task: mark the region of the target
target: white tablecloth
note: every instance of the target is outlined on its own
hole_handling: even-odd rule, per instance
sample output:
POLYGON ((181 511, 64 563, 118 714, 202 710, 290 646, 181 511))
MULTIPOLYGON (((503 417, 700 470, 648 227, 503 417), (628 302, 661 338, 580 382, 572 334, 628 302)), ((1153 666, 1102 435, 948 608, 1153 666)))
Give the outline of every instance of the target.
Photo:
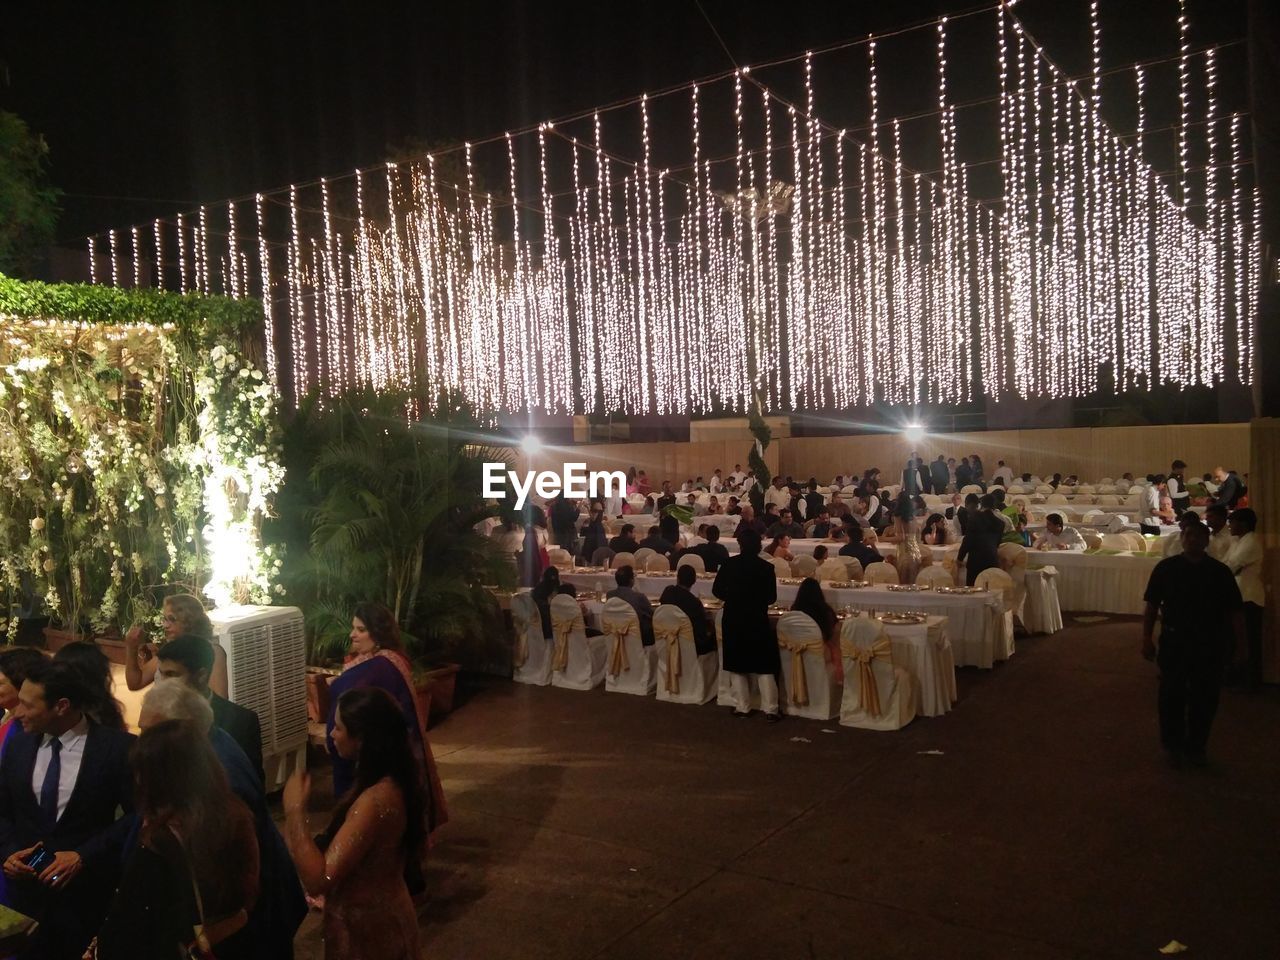
MULTIPOLYGON (((846 606, 856 610, 911 611, 946 617, 948 621, 947 632, 952 647, 955 666, 986 666, 975 651, 989 648, 1003 628, 1003 601, 998 593, 986 592, 968 595, 939 594, 932 591, 895 592, 880 584, 862 588, 834 588, 823 586, 826 601, 839 611, 846 606)), ((608 591, 616 585, 613 574, 607 573, 561 573, 562 580, 573 583, 581 590, 608 591)), ((664 589, 675 582, 674 576, 666 577, 636 576, 636 589, 655 600, 664 589)), ((798 585, 778 583, 777 604, 788 608, 797 594, 798 585)), ((694 584, 693 592, 700 596, 711 596, 712 577, 700 577, 694 584)))
POLYGON ((946 617, 930 616, 925 623, 914 625, 883 625, 892 646, 894 663, 907 669, 911 674, 915 691, 918 714, 931 717, 946 714, 957 699, 954 657, 948 638, 948 622, 946 617))
POLYGON ((1157 555, 1139 555, 1127 553, 1109 555, 1064 551, 1033 551, 1028 552, 1028 569, 1051 565, 1058 570, 1057 589, 1061 609, 1065 611, 1088 611, 1121 614, 1141 615, 1145 607, 1143 596, 1152 570, 1161 557, 1157 555))

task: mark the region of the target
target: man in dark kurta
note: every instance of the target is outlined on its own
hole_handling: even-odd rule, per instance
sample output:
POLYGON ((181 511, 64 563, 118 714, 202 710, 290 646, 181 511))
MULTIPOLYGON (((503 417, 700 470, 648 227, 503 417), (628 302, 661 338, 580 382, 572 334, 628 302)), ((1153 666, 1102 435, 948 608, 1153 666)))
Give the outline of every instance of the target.
POLYGON ((779 648, 768 614, 769 605, 776 601, 776 573, 772 564, 760 558, 761 537, 749 529, 738 536, 739 553, 721 564, 712 588, 713 595, 725 602, 722 621, 723 643, 723 668, 730 673, 733 693, 737 702, 735 714, 746 717, 750 712, 750 686, 753 679, 759 689, 761 708, 771 723, 780 719, 776 676, 781 670, 779 648))

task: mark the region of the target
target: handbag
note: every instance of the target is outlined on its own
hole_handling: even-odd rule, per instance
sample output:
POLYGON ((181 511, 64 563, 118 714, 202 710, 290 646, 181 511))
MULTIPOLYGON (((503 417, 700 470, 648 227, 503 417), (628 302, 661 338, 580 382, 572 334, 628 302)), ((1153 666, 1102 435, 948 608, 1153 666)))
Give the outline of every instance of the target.
POLYGON ((191 942, 179 948, 179 956, 187 960, 217 960, 205 931, 205 918, 202 899, 196 874, 185 844, 181 836, 173 825, 169 823, 169 830, 179 845, 190 878, 192 891, 197 911, 198 923, 193 926, 193 938, 191 942))

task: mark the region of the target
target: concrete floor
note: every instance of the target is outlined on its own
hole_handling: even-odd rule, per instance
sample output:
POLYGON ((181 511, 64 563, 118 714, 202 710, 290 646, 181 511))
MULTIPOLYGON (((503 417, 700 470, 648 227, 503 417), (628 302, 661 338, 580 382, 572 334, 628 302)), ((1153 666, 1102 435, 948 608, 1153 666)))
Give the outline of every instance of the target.
MULTIPOLYGON (((957 709, 943 718, 918 719, 900 733, 871 733, 800 719, 774 725, 732 718, 724 708, 669 705, 647 698, 490 682, 432 733, 452 815, 429 867, 430 898, 421 915, 426 956, 437 958, 931 958, 1151 957, 1172 939, 1190 946, 1189 957, 1254 959, 1280 956, 1280 807, 1280 696, 1226 693, 1210 745, 1210 770, 1171 770, 1157 747, 1154 667, 1139 658, 1137 621, 1113 618, 1104 623, 1074 624, 1052 638, 1020 639, 1016 657, 992 671, 961 670, 957 709)), ((318 925, 313 915, 298 936, 298 957, 320 957, 318 925)))

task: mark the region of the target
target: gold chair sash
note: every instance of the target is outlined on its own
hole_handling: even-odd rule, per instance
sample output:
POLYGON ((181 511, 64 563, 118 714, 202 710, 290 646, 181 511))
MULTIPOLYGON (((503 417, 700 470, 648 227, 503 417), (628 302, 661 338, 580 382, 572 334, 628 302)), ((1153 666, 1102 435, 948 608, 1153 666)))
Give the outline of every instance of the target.
POLYGON ((666 692, 672 694, 678 693, 682 666, 680 640, 682 632, 680 628, 660 630, 655 627, 655 641, 659 644, 666 644, 667 667, 665 685, 666 692))
POLYGON ((611 638, 612 643, 608 667, 609 676, 616 678, 621 673, 630 669, 625 640, 631 630, 631 621, 618 622, 614 621, 606 621, 602 624, 604 633, 611 638))
POLYGON ((527 661, 529 653, 528 642, 528 631, 530 624, 530 619, 520 616, 513 607, 512 613, 516 636, 515 648, 513 655, 513 664, 518 669, 523 667, 527 661))
POLYGON ((564 672, 567 668, 569 649, 569 640, 575 628, 580 622, 577 618, 553 622, 553 631, 555 644, 553 658, 553 672, 564 672))
POLYGON ((788 687, 788 694, 791 704, 798 706, 805 706, 809 704, 809 696, 804 665, 804 654, 810 651, 820 657, 826 657, 825 644, 821 638, 808 639, 784 638, 779 635, 778 642, 780 647, 791 652, 792 662, 788 687))
POLYGON ((846 640, 842 640, 842 654, 856 662, 858 670, 860 706, 866 713, 875 718, 881 716, 882 708, 879 698, 878 688, 872 666, 874 660, 883 660, 892 662, 892 646, 890 640, 883 633, 872 644, 865 646, 854 645, 846 640))

